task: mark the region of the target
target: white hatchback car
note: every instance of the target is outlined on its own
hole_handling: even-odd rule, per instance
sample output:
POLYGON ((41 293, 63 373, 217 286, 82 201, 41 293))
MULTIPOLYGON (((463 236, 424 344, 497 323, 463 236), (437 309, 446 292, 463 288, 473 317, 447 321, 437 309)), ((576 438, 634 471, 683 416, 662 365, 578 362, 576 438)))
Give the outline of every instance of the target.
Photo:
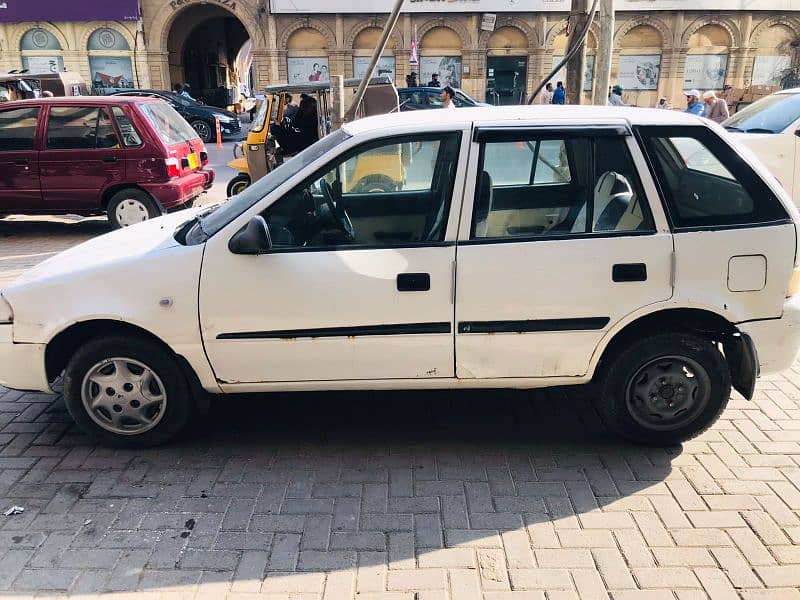
POLYGON ((792 197, 796 205, 800 205, 800 87, 780 91, 765 97, 744 108, 722 124, 740 142, 751 149, 786 189, 792 197))
POLYGON ((283 390, 490 387, 538 387, 596 382, 598 410, 609 427, 630 440, 667 445, 691 438, 710 426, 726 406, 732 386, 750 398, 759 372, 790 367, 800 344, 800 282, 797 209, 763 166, 739 153, 717 126, 694 116, 657 110, 538 106, 425 111, 361 119, 326 137, 222 206, 171 215, 94 239, 46 261, 2 291, 0 319, 0 383, 17 389, 46 390, 63 373, 64 399, 77 424, 104 443, 133 446, 163 442, 176 434, 202 405, 205 394, 283 390), (376 190, 368 184, 380 175, 383 182, 376 190))

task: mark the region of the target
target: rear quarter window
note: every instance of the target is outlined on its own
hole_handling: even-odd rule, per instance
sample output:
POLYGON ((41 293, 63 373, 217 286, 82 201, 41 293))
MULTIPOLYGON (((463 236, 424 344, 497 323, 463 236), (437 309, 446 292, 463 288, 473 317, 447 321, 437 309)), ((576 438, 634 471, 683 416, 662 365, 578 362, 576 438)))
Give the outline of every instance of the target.
POLYGON ((153 128, 159 137, 168 145, 178 144, 197 139, 198 135, 179 113, 165 102, 141 102, 136 105, 140 111, 153 128))
POLYGON ((671 222, 674 229, 728 227, 768 224, 789 220, 789 216, 779 200, 769 187, 738 153, 708 128, 701 126, 643 126, 636 129, 657 181, 671 222))

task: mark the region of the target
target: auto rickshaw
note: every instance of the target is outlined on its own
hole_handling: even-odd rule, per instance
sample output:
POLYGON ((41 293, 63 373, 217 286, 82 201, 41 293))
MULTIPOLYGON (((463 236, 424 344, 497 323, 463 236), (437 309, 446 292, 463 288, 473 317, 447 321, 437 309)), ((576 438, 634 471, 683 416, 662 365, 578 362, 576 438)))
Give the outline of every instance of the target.
POLYGON ((56 97, 69 96, 77 96, 88 95, 88 90, 84 80, 80 74, 75 72, 39 73, 18 72, 13 71, 0 76, 0 99, 8 101, 37 98, 42 96, 42 92, 49 91, 56 97))
MULTIPOLYGON (((277 142, 270 134, 270 126, 283 122, 286 96, 310 95, 317 102, 318 134, 320 138, 330 133, 336 122, 332 115, 331 82, 310 82, 306 84, 284 84, 269 86, 264 91, 265 98, 258 108, 246 140, 242 145, 234 146, 234 160, 227 164, 240 172, 228 183, 227 192, 229 197, 237 194, 280 164, 288 156, 279 154, 277 142)), ((396 189, 403 176, 402 160, 387 160, 376 151, 359 159, 355 172, 350 179, 353 187, 371 191, 396 189)), ((371 79, 356 117, 384 114, 399 110, 399 100, 397 91, 389 77, 379 76, 371 79)), ((344 81, 344 88, 355 91, 361 79, 348 79, 344 81)))

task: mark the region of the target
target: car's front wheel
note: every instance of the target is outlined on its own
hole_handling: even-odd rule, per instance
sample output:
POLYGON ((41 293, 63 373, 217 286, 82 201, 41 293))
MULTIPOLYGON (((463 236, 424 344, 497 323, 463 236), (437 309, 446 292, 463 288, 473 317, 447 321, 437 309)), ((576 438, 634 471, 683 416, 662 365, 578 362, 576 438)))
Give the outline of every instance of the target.
POLYGON ((209 143, 212 138, 212 129, 210 125, 203 120, 197 119, 190 123, 204 143, 209 143))
POLYGON ((135 188, 122 189, 113 195, 109 201, 107 209, 107 215, 110 223, 114 229, 130 226, 162 215, 162 211, 154 199, 145 191, 135 188))
POLYGON ((692 333, 671 333, 654 335, 633 343, 615 356, 601 381, 598 410, 608 428, 624 438, 640 443, 659 445, 677 444, 699 435, 715 422, 727 404, 731 389, 730 373, 727 363, 715 344, 692 333))
POLYGON ((145 447, 163 443, 174 437, 187 423, 193 404, 189 385, 174 356, 161 346, 144 338, 114 336, 91 340, 76 352, 65 369, 63 393, 67 409, 81 429, 101 443, 121 447, 145 447))

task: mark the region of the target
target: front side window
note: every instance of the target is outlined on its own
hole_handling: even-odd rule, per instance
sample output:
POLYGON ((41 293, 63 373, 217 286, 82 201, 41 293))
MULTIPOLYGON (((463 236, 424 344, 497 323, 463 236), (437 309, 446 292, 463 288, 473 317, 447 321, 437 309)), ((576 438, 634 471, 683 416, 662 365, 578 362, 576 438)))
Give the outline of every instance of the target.
POLYGON ((364 145, 338 159, 295 188, 267 209, 264 216, 268 223, 274 248, 294 249, 303 248, 315 249, 348 246, 388 247, 408 244, 435 243, 444 239, 458 157, 459 132, 439 135, 423 135, 399 138, 364 145))
POLYGON ((734 150, 720 139, 709 128, 694 126, 682 127, 641 127, 639 131, 652 164, 673 225, 676 229, 696 227, 710 227, 768 223, 787 219, 788 215, 778 199, 761 179, 734 150))
POLYGON ((0 151, 14 151, 33 150, 35 135, 39 112, 39 107, 32 107, 0 111, 0 151))
POLYGON ((109 117, 104 109, 95 107, 77 106, 70 106, 64 107, 52 106, 50 110, 47 127, 47 150, 69 150, 80 149, 113 148, 118 147, 118 141, 109 117))
POLYGON ((540 138, 529 138, 525 132, 520 132, 520 139, 513 141, 490 141, 482 144, 471 235, 472 239, 529 237, 595 233, 651 231, 653 227, 645 197, 624 137, 579 137, 554 135, 540 138))

